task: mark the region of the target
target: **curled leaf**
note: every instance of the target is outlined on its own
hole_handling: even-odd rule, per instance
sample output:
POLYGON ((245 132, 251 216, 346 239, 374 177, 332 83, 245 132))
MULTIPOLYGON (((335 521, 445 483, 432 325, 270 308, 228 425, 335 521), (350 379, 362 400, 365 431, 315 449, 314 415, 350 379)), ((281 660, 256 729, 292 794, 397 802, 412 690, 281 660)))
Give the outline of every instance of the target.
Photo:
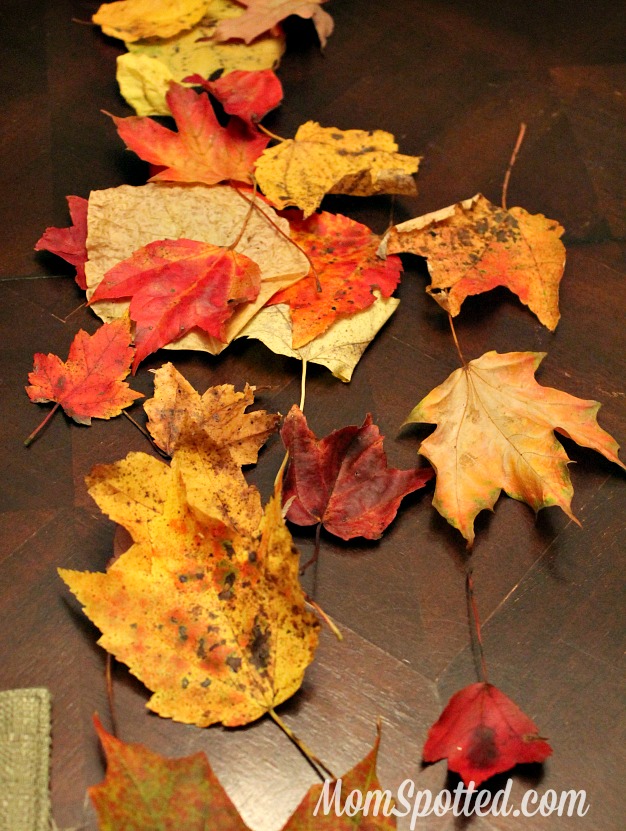
POLYGON ((33 249, 37 251, 45 250, 57 255, 76 267, 76 282, 81 289, 86 290, 85 263, 87 259, 86 243, 87 233, 87 220, 88 200, 81 197, 71 195, 66 197, 73 226, 66 228, 48 227, 33 249))

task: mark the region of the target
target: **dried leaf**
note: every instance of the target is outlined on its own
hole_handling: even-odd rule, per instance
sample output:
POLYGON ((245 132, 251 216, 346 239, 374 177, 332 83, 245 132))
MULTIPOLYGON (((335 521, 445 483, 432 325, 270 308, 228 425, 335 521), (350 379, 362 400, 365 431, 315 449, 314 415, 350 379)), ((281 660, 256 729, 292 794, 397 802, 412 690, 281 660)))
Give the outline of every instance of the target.
POLYGON ((279 105, 283 98, 283 90, 279 79, 271 69, 260 71, 237 70, 222 75, 216 80, 206 80, 199 74, 190 75, 183 80, 187 83, 202 87, 220 101, 226 113, 236 116, 251 124, 261 121, 264 116, 279 105))
POLYGON ((312 661, 317 643, 319 623, 306 608, 298 577, 299 557, 281 515, 280 497, 274 495, 262 516, 258 491, 248 486, 230 454, 201 439, 175 451, 171 467, 139 454, 131 454, 122 463, 95 468, 89 481, 90 491, 103 510, 125 526, 136 542, 110 566, 105 574, 60 570, 60 574, 85 608, 85 613, 103 632, 99 643, 123 662, 154 693, 147 705, 159 715, 203 727, 218 722, 231 726, 249 723, 291 696, 299 688, 307 665, 312 661), (137 483, 144 477, 146 466, 162 465, 155 497, 149 484, 137 501, 137 483))
POLYGON ((464 299, 468 296, 482 293, 498 286, 505 286, 518 296, 549 330, 554 331, 559 320, 558 291, 565 264, 565 249, 560 239, 564 230, 558 223, 541 215, 531 215, 521 208, 501 209, 479 194, 473 198, 439 211, 401 224, 391 229, 383 245, 383 250, 389 253, 410 252, 427 258, 432 281, 427 291, 452 317, 458 314, 464 299))
POLYGON ((200 21, 206 11, 207 0, 145 0, 120 0, 102 4, 92 18, 93 22, 100 26, 105 34, 126 41, 135 41, 145 38, 167 38, 193 26, 200 21))
MULTIPOLYGON (((261 201, 257 201, 255 208, 249 215, 249 200, 229 186, 218 187, 148 184, 140 187, 125 186, 91 193, 89 203, 88 262, 86 268, 89 298, 108 270, 132 255, 134 251, 155 240, 186 238, 228 247, 244 232, 234 250, 257 262, 261 272, 261 288, 256 301, 239 307, 227 324, 226 338, 229 343, 274 293, 301 278, 308 272, 309 264, 305 257, 289 240, 289 225, 261 201)), ((225 344, 199 331, 192 331, 167 347, 177 349, 197 349, 217 354, 225 348, 225 344)), ((112 320, 124 314, 129 305, 127 301, 103 301, 93 305, 95 312, 105 320, 112 320)))
POLYGON ((552 754, 552 749, 545 739, 541 738, 534 722, 519 709, 516 704, 496 687, 488 683, 479 682, 468 686, 453 695, 437 722, 430 728, 423 752, 423 760, 428 763, 447 758, 449 770, 458 772, 467 786, 471 781, 477 786, 492 776, 510 769, 520 763, 541 763, 552 754))
POLYGON ((491 351, 452 373, 446 381, 427 395, 410 413, 407 422, 438 423, 437 430, 422 443, 419 452, 430 460, 438 474, 433 505, 472 545, 474 538, 474 519, 482 509, 492 509, 503 488, 509 496, 527 503, 536 511, 543 507, 557 505, 576 521, 570 507, 573 489, 567 467, 570 460, 552 430, 558 431, 581 445, 596 450, 615 463, 624 466, 617 457, 618 445, 597 423, 598 402, 579 399, 562 391, 540 386, 533 375, 546 353, 518 352, 501 354, 491 351))
POLYGON ((276 429, 280 416, 262 411, 246 413, 246 409, 253 404, 255 387, 246 384, 244 392, 235 392, 233 385, 212 386, 201 396, 170 362, 156 371, 154 381, 154 398, 145 402, 144 407, 149 419, 147 427, 157 445, 171 456, 178 445, 185 441, 190 431, 202 430, 217 445, 228 449, 237 465, 256 464, 259 449, 276 429))
POLYGON ((96 716, 94 723, 106 757, 107 769, 105 780, 98 785, 90 787, 88 791, 97 813, 100 831, 152 831, 177 827, 190 831, 205 831, 210 827, 224 831, 249 831, 209 765, 206 755, 201 752, 183 758, 171 759, 160 756, 142 745, 124 743, 106 731, 96 716))
POLYGON ((367 347, 401 302, 394 297, 384 298, 375 292, 377 298, 373 304, 364 310, 351 315, 336 319, 324 333, 297 350, 292 348, 293 332, 289 307, 283 304, 263 308, 258 313, 237 336, 259 339, 273 352, 300 360, 325 365, 334 376, 345 382, 349 382, 356 366, 367 347))
POLYGON ((287 17, 294 14, 306 19, 312 19, 319 37, 322 48, 326 46, 327 39, 332 33, 334 26, 333 18, 320 5, 327 0, 241 0, 242 5, 246 6, 246 10, 242 16, 235 19, 220 22, 216 31, 216 39, 221 40, 227 40, 235 38, 240 38, 249 43, 257 37, 271 29, 287 17))
POLYGON ((271 299, 270 304, 285 303, 289 305, 293 330, 293 349, 299 349, 327 330, 337 318, 360 311, 372 305, 376 298, 375 291, 385 297, 390 297, 399 283, 402 266, 399 258, 391 256, 383 260, 376 254, 381 239, 366 226, 343 216, 323 212, 302 220, 290 220, 291 239, 310 257, 312 268, 307 278, 278 293, 271 299))
POLYGON ((174 132, 150 118, 131 116, 127 118, 113 118, 120 136, 127 146, 141 158, 164 169, 153 175, 152 181, 200 183, 212 185, 229 180, 244 182, 251 182, 251 172, 255 161, 270 140, 237 118, 231 118, 226 128, 219 124, 208 96, 173 82, 166 96, 166 102, 175 120, 179 132, 174 132))
POLYGON ((87 227, 87 214, 88 200, 77 196, 66 196, 73 226, 66 228, 48 227, 34 247, 35 251, 45 250, 57 255, 76 267, 76 282, 81 289, 86 290, 85 264, 87 257, 86 247, 87 227))
POLYGON ((128 375, 134 351, 130 345, 130 323, 127 317, 101 327, 91 336, 81 329, 71 343, 67 362, 63 361, 54 354, 35 353, 33 371, 28 375, 31 386, 25 387, 30 400, 37 403, 57 402, 72 419, 80 424, 91 425, 91 418, 109 419, 118 415, 136 399, 143 397, 141 393, 133 391, 123 379, 128 375))
POLYGON ((368 413, 362 427, 352 426, 344 427, 318 440, 309 428, 305 416, 295 404, 285 420, 280 433, 289 456, 283 490, 283 502, 290 505, 286 518, 298 525, 311 525, 320 523, 329 531, 345 540, 360 536, 370 539, 378 539, 395 517, 403 497, 423 486, 434 475, 431 469, 400 470, 387 467, 386 455, 383 449, 383 438, 368 413))
POLYGON ((357 130, 341 131, 334 127, 324 128, 315 122, 308 122, 299 127, 294 139, 284 141, 274 147, 266 149, 256 162, 256 178, 263 192, 273 204, 280 208, 295 206, 303 210, 305 218, 315 211, 326 193, 340 193, 358 196, 366 196, 380 193, 415 194, 416 190, 413 174, 417 171, 420 158, 397 154, 398 147, 391 134, 380 130, 371 131, 357 130))
POLYGON ((92 302, 130 297, 130 316, 136 323, 135 337, 136 349, 132 370, 148 355, 182 337, 196 327, 222 342, 226 341, 226 326, 237 306, 256 299, 259 293, 261 279, 259 266, 249 258, 232 250, 207 243, 191 240, 179 239, 156 241, 144 246, 108 271, 92 296, 92 302))

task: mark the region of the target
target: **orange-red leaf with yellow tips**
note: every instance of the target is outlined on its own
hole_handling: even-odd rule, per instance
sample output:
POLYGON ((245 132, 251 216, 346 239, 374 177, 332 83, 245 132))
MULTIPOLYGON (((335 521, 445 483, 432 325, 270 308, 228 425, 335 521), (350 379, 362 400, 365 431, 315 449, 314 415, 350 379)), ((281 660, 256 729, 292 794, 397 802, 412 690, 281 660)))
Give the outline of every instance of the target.
POLYGON ((275 295, 268 305, 286 303, 290 306, 293 331, 293 349, 303 346, 328 329, 338 317, 355 313, 371 306, 376 298, 373 292, 378 289, 383 297, 391 296, 399 282, 402 266, 399 258, 391 255, 384 260, 377 255, 380 239, 364 225, 343 216, 323 212, 310 216, 307 220, 296 219, 290 220, 291 238, 310 258, 312 268, 307 277, 275 295))
POLYGON ((428 394, 410 413, 407 422, 437 423, 438 427, 422 444, 419 452, 430 460, 437 474, 433 505, 472 545, 474 538, 474 520, 482 509, 492 509, 503 488, 512 498, 526 502, 536 510, 557 504, 575 521, 571 506, 573 489, 568 470, 569 458, 553 431, 559 432, 581 445, 596 450, 615 463, 624 466, 617 456, 618 444, 597 423, 598 402, 580 399, 559 390, 540 386, 533 375, 546 353, 518 352, 501 354, 491 351, 452 373, 446 381, 428 394))
POLYGON ((149 354, 181 337, 193 328, 197 327, 222 341, 226 341, 225 326, 238 304, 254 300, 259 293, 261 281, 259 266, 249 258, 232 250, 200 241, 180 239, 155 241, 135 251, 131 256, 108 271, 94 293, 90 302, 131 297, 130 316, 136 323, 135 341, 136 349, 133 370, 149 354))
POLYGON ((214 184, 225 181, 250 182, 254 163, 270 140, 240 119, 233 117, 225 128, 219 124, 208 96, 173 82, 165 98, 175 120, 178 132, 174 132, 148 117, 113 118, 120 136, 127 146, 146 162, 165 168, 152 176, 153 181, 163 181, 214 184))
POLYGON ((458 773, 467 786, 471 781, 477 786, 494 775, 505 771, 521 763, 541 763, 552 754, 552 749, 546 740, 539 736, 537 727, 532 720, 519 709, 516 704, 496 687, 488 683, 480 682, 467 686, 453 695, 437 722, 430 728, 423 752, 423 759, 427 764, 447 757, 449 769, 458 773))

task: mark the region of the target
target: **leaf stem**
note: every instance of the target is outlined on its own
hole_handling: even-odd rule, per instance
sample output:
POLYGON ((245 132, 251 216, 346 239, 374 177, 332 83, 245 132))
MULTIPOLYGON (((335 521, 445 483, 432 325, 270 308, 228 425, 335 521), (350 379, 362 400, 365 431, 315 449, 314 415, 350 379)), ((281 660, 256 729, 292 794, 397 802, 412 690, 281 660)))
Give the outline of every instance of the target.
POLYGON ((314 550, 314 552, 310 559, 300 568, 300 575, 303 575, 309 567, 315 563, 318 559, 320 550, 320 539, 322 524, 321 520, 316 527, 314 550))
POLYGON ((106 658, 105 673, 107 696, 109 707, 111 721, 112 733, 113 736, 118 737, 118 729, 115 705, 113 680, 112 671, 112 666, 113 658, 111 654, 107 653, 106 658))
POLYGON ((299 408, 303 413, 305 403, 306 391, 306 383, 307 363, 306 359, 302 359, 301 386, 301 394, 299 408))
POLYGON ((481 625, 477 606, 474 595, 473 572, 472 566, 468 563, 466 570, 466 579, 465 584, 468 620, 470 627, 470 632, 475 658, 477 653, 479 659, 476 663, 477 672, 481 681, 488 684, 488 678, 487 669, 482 640, 481 625))
POLYGON ((234 250, 241 240, 246 228, 253 210, 256 205, 257 185, 256 178, 253 181, 253 191, 252 198, 249 202, 248 210, 245 217, 240 230, 238 234, 232 243, 228 247, 229 250, 234 250))
POLYGON ((337 625, 334 622, 325 612, 309 595, 305 595, 305 602, 312 607, 328 626, 329 628, 339 641, 343 641, 343 636, 337 625))
POLYGON ((466 362, 461 349, 453 321, 452 316, 448 312, 448 318, 454 342, 463 367, 467 366, 466 362))
POLYGON ((60 405, 58 401, 53 408, 35 430, 25 439, 23 443, 25 447, 29 447, 34 440, 40 432, 47 424, 51 420, 53 416, 56 412, 60 405))
POLYGON ((277 714, 274 709, 269 709, 269 714, 274 721, 286 735, 296 746, 305 757, 323 782, 327 778, 336 779, 335 775, 330 770, 307 746, 283 721, 277 714))
POLYGON ((259 123, 255 126, 262 132, 271 138, 282 143, 283 142, 287 141, 287 139, 283 138, 272 132, 259 123))
POLYGON ((524 138, 526 130, 526 124, 522 122, 520 125, 519 133, 505 174, 502 191, 502 208, 507 211, 507 203, 508 187, 512 169, 516 161, 518 153, 524 138))
POLYGON ((87 301, 84 301, 77 307, 70 312, 65 318, 61 318, 51 312, 51 315, 62 323, 65 324, 69 318, 82 308, 87 306, 87 301))
POLYGON ((145 428, 144 428, 128 413, 124 410, 122 410, 122 414, 148 439, 153 447, 163 458, 170 459, 170 455, 161 449, 156 443, 152 437, 145 428))

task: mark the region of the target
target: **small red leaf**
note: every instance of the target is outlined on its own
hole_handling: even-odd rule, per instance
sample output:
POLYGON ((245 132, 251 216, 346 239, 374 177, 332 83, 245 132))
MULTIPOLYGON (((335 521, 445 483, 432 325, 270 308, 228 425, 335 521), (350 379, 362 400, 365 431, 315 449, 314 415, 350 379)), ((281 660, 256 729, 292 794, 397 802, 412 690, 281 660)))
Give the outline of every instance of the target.
POLYGON ((403 497, 423 486, 433 475, 432 468, 401 470, 388 468, 381 434, 368 413, 362 427, 350 426, 339 429, 319 441, 309 428, 304 415, 295 405, 286 418, 280 433, 290 458, 284 481, 283 503, 293 499, 287 514, 288 519, 298 525, 313 525, 321 522, 327 530, 345 540, 360 536, 370 539, 378 539, 394 518, 403 497))
POLYGON ((87 232, 87 220, 88 200, 81 197, 71 195, 66 197, 73 226, 65 228, 48 227, 33 249, 37 251, 45 250, 57 255, 76 267, 76 281, 81 289, 86 290, 85 264, 87 260, 86 242, 87 232))
POLYGON ((240 118, 250 124, 257 123, 268 113, 281 103, 283 96, 283 90, 279 79, 271 69, 258 71, 236 70, 227 73, 214 81, 206 80, 196 73, 183 79, 185 83, 189 83, 202 87, 220 101, 226 113, 240 118))
POLYGON ((437 722, 430 729, 423 751, 423 761, 429 763, 447 758, 449 769, 458 773, 466 785, 473 781, 476 787, 492 776, 510 769, 520 763, 541 763, 552 753, 552 749, 546 740, 540 737, 535 723, 519 709, 515 703, 490 683, 478 682, 464 688, 453 695, 437 722))

